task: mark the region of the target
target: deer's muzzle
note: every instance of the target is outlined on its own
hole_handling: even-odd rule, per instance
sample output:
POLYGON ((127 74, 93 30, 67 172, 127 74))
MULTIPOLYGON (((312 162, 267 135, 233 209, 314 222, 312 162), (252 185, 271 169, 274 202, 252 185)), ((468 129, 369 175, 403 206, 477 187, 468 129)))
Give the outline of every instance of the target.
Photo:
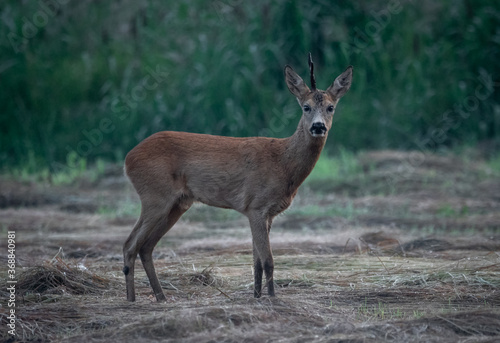
POLYGON ((312 136, 323 136, 326 134, 327 130, 327 129, 324 123, 318 122, 314 122, 316 123, 313 123, 310 129, 310 134, 311 132, 312 136))

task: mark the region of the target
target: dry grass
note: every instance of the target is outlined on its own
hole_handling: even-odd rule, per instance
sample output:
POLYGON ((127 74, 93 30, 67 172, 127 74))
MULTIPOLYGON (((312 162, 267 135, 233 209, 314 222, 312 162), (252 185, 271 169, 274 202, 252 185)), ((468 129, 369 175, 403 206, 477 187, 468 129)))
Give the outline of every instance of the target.
POLYGON ((56 257, 54 261, 37 266, 31 267, 21 273, 18 280, 17 286, 18 290, 22 295, 33 294, 68 294, 72 295, 93 294, 98 294, 105 290, 109 287, 109 280, 95 274, 89 273, 83 265, 77 266, 71 266, 65 263, 60 257, 56 257))
POLYGON ((102 270, 100 274, 80 270, 61 259, 26 269, 18 279, 24 295, 19 302, 18 338, 25 341, 36 340, 86 341, 105 342, 110 340, 131 341, 181 340, 186 342, 287 340, 295 342, 331 340, 372 341, 385 340, 400 342, 433 341, 433 337, 451 341, 469 337, 481 338, 500 336, 500 275, 497 256, 481 252, 454 261, 438 258, 407 258, 400 256, 377 255, 372 251, 327 255, 313 255, 296 250, 291 254, 276 255, 278 298, 253 299, 250 266, 251 255, 226 252, 221 256, 213 257, 202 254, 181 258, 179 263, 162 258, 156 262, 168 300, 167 303, 156 303, 143 272, 139 269, 137 279, 138 302, 130 304, 124 300, 124 286, 121 275, 114 272, 112 266, 100 268, 103 262, 89 263, 102 270))
MULTIPOLYGON (((208 209, 189 216, 168 233, 156 249, 154 255, 156 268, 167 299, 167 303, 156 303, 147 278, 139 262, 136 269, 137 303, 127 303, 122 268, 121 246, 129 233, 136 218, 77 213, 63 210, 62 205, 42 202, 36 208, 0 209, 2 227, 16 230, 17 284, 16 341, 59 342, 157 342, 372 342, 492 342, 500 339, 500 221, 497 214, 500 201, 488 192, 484 198, 473 192, 466 198, 461 190, 473 188, 471 175, 465 175, 459 185, 448 194, 432 180, 414 192, 409 192, 409 183, 404 183, 400 191, 392 189, 390 195, 345 195, 302 192, 295 203, 295 209, 314 205, 314 213, 301 213, 293 208, 287 214, 276 219, 271 236, 275 258, 276 298, 253 299, 252 254, 248 224, 244 219, 214 213, 210 218, 223 218, 206 223, 195 220, 208 209), (331 212, 336 206, 349 213, 331 212)), ((366 155, 364 162, 377 166, 368 173, 386 172, 398 164, 404 155, 385 153, 366 155)), ((414 176, 432 173, 433 168, 451 168, 457 161, 431 157, 414 176)), ((0 340, 13 341, 4 329, 8 309, 2 299, 0 340)), ((88 195, 100 197, 98 190, 87 190, 88 195)), ((112 199, 112 191, 104 189, 106 199, 112 199)), ((497 180, 488 179, 480 182, 497 185, 497 180)), ((6 300, 5 285, 1 285, 0 294, 6 300)), ((116 198, 131 197, 127 191, 116 198)), ((475 175, 478 167, 469 172, 475 175)), ((6 262, 0 268, 4 272, 6 262)))

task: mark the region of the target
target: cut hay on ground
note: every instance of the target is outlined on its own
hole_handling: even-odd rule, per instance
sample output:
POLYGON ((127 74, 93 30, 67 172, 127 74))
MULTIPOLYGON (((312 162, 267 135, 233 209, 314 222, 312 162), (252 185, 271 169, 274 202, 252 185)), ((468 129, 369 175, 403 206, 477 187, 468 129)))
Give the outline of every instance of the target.
POLYGON ((99 294, 108 288, 110 283, 109 279, 103 277, 87 271, 85 267, 81 266, 72 266, 67 264, 57 256, 53 262, 47 262, 41 265, 28 268, 19 275, 17 286, 18 290, 22 295, 31 294, 69 294, 74 295, 95 294, 99 294))
MULTIPOLYGON (((5 280, 0 279, 0 341, 19 342, 292 342, 496 342, 500 340, 500 179, 475 163, 456 163, 456 159, 431 156, 413 170, 404 170, 409 154, 384 152, 370 155, 360 162, 363 170, 348 176, 319 182, 305 184, 288 213, 275 219, 271 236, 275 265, 276 297, 253 298, 253 262, 251 236, 247 220, 213 208, 194 206, 159 243, 154 252, 154 264, 168 302, 157 303, 139 258, 135 269, 136 303, 127 302, 123 272, 122 247, 139 214, 124 214, 123 208, 139 208, 139 202, 131 185, 121 188, 94 187, 54 188, 49 194, 57 195, 55 203, 29 198, 32 194, 46 194, 31 187, 25 190, 14 183, 6 190, 19 199, 0 206, 0 226, 16 232, 16 336, 13 340, 5 330, 8 310, 5 280), (90 204, 106 210, 90 214, 72 204, 90 204), (62 245, 66 254, 57 253, 62 245)), ((7 275, 7 256, 1 257, 0 274, 7 275)))

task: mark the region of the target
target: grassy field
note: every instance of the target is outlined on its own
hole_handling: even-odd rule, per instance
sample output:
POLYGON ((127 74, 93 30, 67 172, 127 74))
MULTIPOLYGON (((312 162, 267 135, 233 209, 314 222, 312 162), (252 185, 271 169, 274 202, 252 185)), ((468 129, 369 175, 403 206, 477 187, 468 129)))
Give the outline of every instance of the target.
MULTIPOLYGON (((121 248, 137 217, 139 206, 135 193, 122 175, 121 166, 100 164, 97 168, 79 175, 60 175, 52 185, 6 176, 0 177, 0 230, 2 246, 9 231, 15 231, 17 292, 16 305, 16 338, 7 333, 7 285, 1 282, 1 341, 124 342, 184 341, 189 342, 492 342, 500 340, 500 159, 484 160, 474 151, 451 155, 435 155, 412 152, 381 151, 352 154, 344 151, 336 158, 322 158, 289 210, 275 220, 271 236, 275 261, 276 298, 253 299, 251 238, 247 220, 236 212, 194 205, 160 242, 154 252, 155 264, 168 301, 156 303, 140 262, 136 268, 137 303, 126 302, 121 248)), ((7 256, 3 253, 0 271, 7 276, 7 256)))

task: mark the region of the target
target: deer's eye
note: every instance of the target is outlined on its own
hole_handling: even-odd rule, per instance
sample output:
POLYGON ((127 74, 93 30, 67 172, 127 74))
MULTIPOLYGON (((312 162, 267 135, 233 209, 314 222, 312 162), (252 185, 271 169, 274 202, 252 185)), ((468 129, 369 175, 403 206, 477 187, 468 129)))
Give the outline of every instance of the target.
POLYGON ((327 111, 331 113, 335 110, 334 109, 333 105, 329 105, 327 108, 327 111))
POLYGON ((306 112, 310 112, 311 111, 311 107, 310 106, 306 104, 306 105, 303 106, 303 110, 306 112))

